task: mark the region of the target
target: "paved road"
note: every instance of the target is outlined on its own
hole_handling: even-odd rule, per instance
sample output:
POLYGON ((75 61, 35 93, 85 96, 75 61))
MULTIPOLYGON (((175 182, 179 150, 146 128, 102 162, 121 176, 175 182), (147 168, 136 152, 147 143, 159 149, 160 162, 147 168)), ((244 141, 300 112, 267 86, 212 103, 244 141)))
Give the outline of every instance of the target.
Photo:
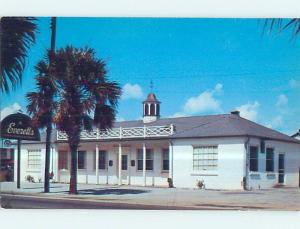
POLYGON ((95 185, 80 184, 78 188, 78 195, 69 195, 68 190, 69 184, 51 184, 51 192, 47 194, 43 193, 43 185, 40 183, 22 183, 21 189, 16 189, 16 183, 6 183, 2 183, 0 191, 4 197, 2 206, 8 208, 57 208, 110 209, 181 209, 242 210, 279 210, 300 211, 300 189, 287 187, 283 188, 276 188, 268 190, 242 191, 210 190, 198 190, 174 188, 175 189, 131 186, 95 185), (3 194, 10 194, 11 196, 5 195, 3 194))
POLYGON ((162 206, 156 205, 129 204, 125 203, 116 203, 97 201, 78 200, 72 199, 59 199, 29 196, 17 195, 5 194, 0 195, 0 203, 2 208, 11 209, 77 209, 75 208, 82 209, 133 209, 137 210, 141 209, 148 210, 195 210, 195 208, 187 207, 162 206))

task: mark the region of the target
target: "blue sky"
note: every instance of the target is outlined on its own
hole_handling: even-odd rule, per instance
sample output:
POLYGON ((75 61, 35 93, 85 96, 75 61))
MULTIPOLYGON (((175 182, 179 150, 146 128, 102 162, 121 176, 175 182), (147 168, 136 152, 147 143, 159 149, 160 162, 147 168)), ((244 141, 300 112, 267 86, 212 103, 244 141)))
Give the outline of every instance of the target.
MULTIPOLYGON (((90 46, 96 50, 98 57, 103 59, 107 62, 108 74, 111 79, 118 81, 124 89, 124 94, 119 104, 118 115, 118 120, 129 120, 142 118, 142 107, 141 103, 150 90, 150 79, 154 84, 154 92, 162 103, 161 108, 161 117, 173 117, 209 114, 228 113, 232 110, 239 109, 244 117, 288 134, 296 132, 300 127, 300 108, 299 104, 300 96, 300 37, 292 40, 290 31, 262 35, 263 26, 258 19, 207 19, 143 18, 57 18, 57 48, 71 44, 76 47, 90 46)), ((35 74, 34 67, 38 60, 42 58, 50 44, 49 18, 39 18, 37 41, 29 53, 28 64, 23 75, 23 85, 9 95, 1 95, 1 108, 4 115, 21 107, 25 112, 26 105, 25 94, 35 89, 33 78, 35 74)))

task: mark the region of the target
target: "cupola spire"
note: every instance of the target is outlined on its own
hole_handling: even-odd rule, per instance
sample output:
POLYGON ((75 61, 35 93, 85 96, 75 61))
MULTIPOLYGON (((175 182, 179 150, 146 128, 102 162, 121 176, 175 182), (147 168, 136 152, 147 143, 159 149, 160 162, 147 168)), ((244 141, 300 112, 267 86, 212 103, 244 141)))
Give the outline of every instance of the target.
POLYGON ((157 120, 160 116, 160 102, 156 97, 156 96, 153 92, 153 82, 151 79, 150 84, 150 90, 151 90, 146 99, 143 103, 143 122, 146 123, 152 122, 157 120))

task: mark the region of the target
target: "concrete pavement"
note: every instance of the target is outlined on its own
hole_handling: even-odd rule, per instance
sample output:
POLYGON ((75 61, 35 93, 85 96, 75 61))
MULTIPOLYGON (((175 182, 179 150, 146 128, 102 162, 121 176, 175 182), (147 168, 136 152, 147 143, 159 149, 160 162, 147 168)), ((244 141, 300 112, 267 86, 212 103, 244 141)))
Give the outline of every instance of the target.
POLYGON ((51 193, 43 193, 43 183, 22 183, 22 189, 16 190, 16 184, 7 182, 0 185, 0 192, 8 194, 16 194, 19 196, 8 196, 2 195, 2 206, 4 198, 17 206, 16 200, 19 199, 19 207, 30 208, 40 207, 43 208, 74 208, 75 205, 80 208, 102 208, 125 209, 199 209, 226 210, 250 210, 254 209, 271 210, 300 210, 300 188, 279 188, 267 190, 247 191, 200 190, 196 189, 162 188, 127 186, 99 185, 78 184, 78 195, 68 195, 68 184, 51 184, 51 193), (55 205, 55 199, 61 202, 55 205), (45 198, 34 200, 33 197, 45 198))

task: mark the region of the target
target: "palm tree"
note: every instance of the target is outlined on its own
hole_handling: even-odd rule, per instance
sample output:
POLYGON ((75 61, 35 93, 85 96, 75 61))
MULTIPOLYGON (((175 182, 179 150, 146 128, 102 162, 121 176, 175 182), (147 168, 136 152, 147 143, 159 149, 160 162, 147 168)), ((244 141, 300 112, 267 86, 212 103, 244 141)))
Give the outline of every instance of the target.
POLYGON ((36 65, 35 69, 37 73, 36 78, 37 92, 31 92, 27 93, 27 97, 28 103, 27 109, 28 113, 32 116, 33 123, 39 128, 46 128, 46 148, 45 163, 44 186, 44 192, 49 193, 49 179, 50 157, 51 137, 53 121, 53 117, 56 109, 56 104, 55 97, 56 89, 53 78, 51 72, 51 65, 49 68, 50 56, 52 55, 52 51, 49 51, 45 59, 41 61, 36 65))
POLYGON ((264 23, 264 31, 269 30, 267 31, 271 32, 274 30, 279 31, 277 32, 282 32, 283 30, 290 29, 292 30, 292 37, 295 38, 300 32, 300 19, 298 18, 294 18, 287 20, 288 19, 282 20, 284 19, 266 19, 264 23))
POLYGON ((77 194, 77 152, 80 140, 80 134, 83 129, 91 130, 94 125, 101 129, 111 128, 115 117, 117 105, 121 92, 120 86, 116 82, 108 80, 106 73, 105 65, 104 61, 100 60, 95 57, 95 51, 89 48, 78 49, 68 45, 66 48, 61 49, 56 52, 53 58, 53 73, 57 87, 57 111, 54 118, 54 122, 59 130, 64 131, 68 137, 68 142, 71 153, 70 184, 69 192, 73 194, 77 194))
POLYGON ((28 113, 33 116, 34 124, 39 128, 46 128, 46 143, 45 162, 44 185, 44 192, 47 193, 50 191, 50 158, 51 138, 53 121, 53 117, 55 109, 56 104, 54 99, 55 91, 55 86, 53 77, 50 73, 53 66, 51 61, 53 56, 55 52, 56 24, 56 17, 51 17, 51 48, 48 52, 45 60, 40 61, 35 68, 37 72, 36 80, 37 88, 37 92, 31 92, 27 94, 28 105, 27 108, 28 113))
POLYGON ((32 17, 3 17, 0 24, 1 48, 0 61, 1 65, 0 76, 0 91, 8 93, 10 91, 10 87, 14 90, 19 82, 20 83, 22 79, 22 74, 25 67, 27 55, 28 50, 31 45, 35 43, 35 36, 37 27, 36 24, 36 18, 32 17))

